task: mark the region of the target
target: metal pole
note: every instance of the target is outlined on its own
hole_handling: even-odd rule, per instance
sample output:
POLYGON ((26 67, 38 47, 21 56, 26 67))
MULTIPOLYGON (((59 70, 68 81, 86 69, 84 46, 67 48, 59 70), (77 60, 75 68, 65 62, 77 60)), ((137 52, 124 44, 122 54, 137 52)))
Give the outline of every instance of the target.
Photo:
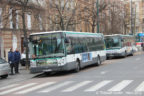
POLYGON ((133 11, 132 0, 131 1, 131 33, 133 36, 133 11))
POLYGON ((99 33, 99 0, 97 0, 96 7, 97 5, 97 33, 99 33))

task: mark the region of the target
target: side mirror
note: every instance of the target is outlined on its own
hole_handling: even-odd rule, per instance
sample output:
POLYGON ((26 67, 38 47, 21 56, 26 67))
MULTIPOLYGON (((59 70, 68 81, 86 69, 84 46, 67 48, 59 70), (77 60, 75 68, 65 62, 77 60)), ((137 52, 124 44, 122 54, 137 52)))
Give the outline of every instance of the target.
POLYGON ((65 38, 65 43, 70 43, 70 42, 69 38, 65 38))
POLYGON ((30 36, 28 39, 31 43, 32 39, 30 36))

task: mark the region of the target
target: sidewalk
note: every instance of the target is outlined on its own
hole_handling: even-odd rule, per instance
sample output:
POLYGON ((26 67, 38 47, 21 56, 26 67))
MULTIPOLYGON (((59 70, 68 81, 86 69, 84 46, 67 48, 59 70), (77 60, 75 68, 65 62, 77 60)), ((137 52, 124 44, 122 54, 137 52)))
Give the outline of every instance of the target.
POLYGON ((144 51, 139 51, 134 54, 135 55, 140 55, 144 54, 144 51))
POLYGON ((4 79, 0 79, 0 87, 3 86, 16 83, 18 82, 27 80, 32 78, 39 74, 40 73, 35 74, 31 74, 28 69, 27 71, 26 68, 22 66, 21 65, 19 70, 20 74, 10 75, 9 74, 8 78, 4 79))

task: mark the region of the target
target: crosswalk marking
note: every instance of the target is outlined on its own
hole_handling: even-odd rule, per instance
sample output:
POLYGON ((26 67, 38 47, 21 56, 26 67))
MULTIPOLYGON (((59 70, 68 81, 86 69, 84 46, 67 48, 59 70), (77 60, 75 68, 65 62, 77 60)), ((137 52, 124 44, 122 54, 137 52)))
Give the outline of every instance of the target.
POLYGON ((0 92, 0 95, 3 95, 11 93, 22 89, 25 88, 35 85, 37 84, 35 83, 31 83, 18 87, 14 88, 6 91, 0 92))
POLYGON ((85 90, 85 92, 97 91, 98 90, 108 84, 112 82, 112 80, 106 80, 104 81, 103 81, 91 87, 90 88, 85 90))
POLYGON ((18 94, 24 94, 28 93, 32 91, 34 91, 41 88, 48 86, 49 86, 55 83, 56 82, 50 82, 46 83, 39 85, 33 87, 22 91, 15 93, 18 94))
POLYGON ((135 91, 140 92, 144 91, 144 80, 135 90, 135 91))
POLYGON ((123 80, 123 81, 114 86, 110 89, 107 91, 120 91, 130 84, 131 82, 132 84, 133 80, 123 80))
POLYGON ((18 86, 20 84, 11 84, 13 85, 4 86, 6 87, 1 87, 0 90, 4 90, 10 88, 18 86))
MULTIPOLYGON (((53 82, 48 82, 39 84, 37 83, 29 83, 24 85, 20 84, 14 84, 3 87, 0 88, 0 96, 2 96, 8 94, 12 94, 10 93, 17 95, 15 94, 19 95, 23 95, 34 91, 37 93, 46 93, 58 90, 59 89, 60 89, 59 92, 72 92, 78 90, 80 90, 80 88, 84 87, 84 86, 88 88, 84 88, 83 92, 97 92, 95 91, 100 90, 106 86, 107 87, 109 87, 109 89, 105 91, 114 92, 119 92, 123 90, 131 84, 133 83, 133 80, 124 80, 119 82, 111 87, 108 86, 108 84, 111 84, 112 85, 113 80, 104 80, 97 83, 92 82, 94 81, 83 81, 79 82, 71 81, 66 81, 61 83, 53 82), (38 92, 35 91, 38 90, 38 92), (87 87, 88 86, 90 87, 87 87)), ((144 92, 144 81, 142 81, 136 88, 135 90, 131 90, 131 91, 140 92, 144 92)))
POLYGON ((136 61, 138 61, 142 58, 136 58, 136 61))
POLYGON ((63 83, 61 83, 59 84, 48 88, 39 92, 40 93, 45 93, 50 92, 64 86, 71 84, 73 81, 67 81, 63 83))
POLYGON ((93 81, 84 81, 80 83, 73 86, 62 91, 63 92, 70 92, 75 90, 79 88, 88 84, 92 82, 93 81))

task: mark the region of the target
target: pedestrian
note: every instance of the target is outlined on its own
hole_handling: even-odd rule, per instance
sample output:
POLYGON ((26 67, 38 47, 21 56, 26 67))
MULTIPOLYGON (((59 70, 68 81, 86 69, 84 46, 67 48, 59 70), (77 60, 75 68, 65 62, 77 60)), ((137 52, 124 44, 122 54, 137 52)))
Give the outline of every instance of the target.
POLYGON ((21 55, 18 49, 16 49, 14 53, 15 59, 15 73, 18 74, 19 72, 19 65, 21 57, 21 55))
POLYGON ((142 43, 141 45, 143 52, 144 50, 144 43, 142 43))
POLYGON ((12 47, 8 53, 8 61, 10 65, 11 70, 11 74, 9 75, 14 75, 13 70, 15 67, 15 59, 13 50, 12 47))

